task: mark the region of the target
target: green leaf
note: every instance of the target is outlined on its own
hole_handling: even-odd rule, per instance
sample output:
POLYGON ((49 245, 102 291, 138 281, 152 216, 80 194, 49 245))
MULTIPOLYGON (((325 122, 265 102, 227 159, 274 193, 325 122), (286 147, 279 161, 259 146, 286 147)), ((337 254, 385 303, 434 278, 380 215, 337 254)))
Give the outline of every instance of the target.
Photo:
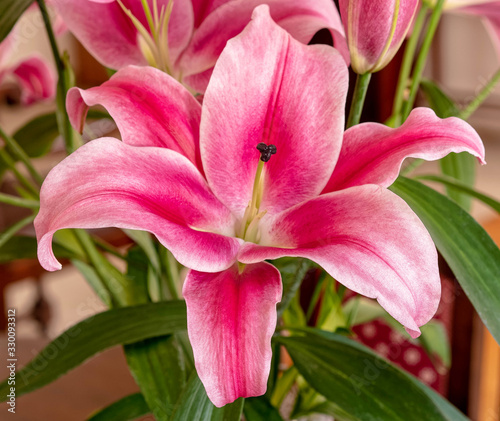
POLYGON ((493 241, 485 231, 470 215, 457 205, 432 189, 416 181, 401 177, 389 188, 405 200, 422 221, 428 230, 438 249, 445 259, 484 323, 500 344, 500 318, 497 313, 500 306, 500 251, 493 241))
POLYGON ((240 421, 244 402, 243 398, 237 399, 236 401, 221 408, 217 408, 211 403, 199 378, 195 372, 193 372, 186 389, 177 404, 171 420, 174 421, 197 420, 210 421, 240 421))
POLYGON ((278 337, 274 339, 284 345, 291 356, 298 370, 308 383, 331 402, 337 420, 390 420, 394 421, 429 420, 437 421, 441 420, 458 421, 467 419, 459 411, 433 391, 408 374, 388 362, 367 348, 349 339, 337 334, 310 328, 301 330, 306 336, 278 337))
POLYGON ((272 264, 280 271, 284 288, 283 293, 283 297, 281 301, 278 305, 278 316, 282 315, 284 311, 290 304, 296 295, 301 283, 310 267, 311 267, 311 263, 308 259, 284 257, 273 261, 272 264))
MULTIPOLYGON (((51 150, 54 141, 59 135, 59 131, 56 113, 49 113, 37 117, 27 123, 14 134, 13 137, 29 157, 34 158, 43 156, 51 150)), ((90 110, 88 116, 89 119, 100 119, 109 118, 109 114, 98 111, 90 110)), ((0 175, 9 167, 0 157, 0 175)))
MULTIPOLYGON (((37 259, 37 243, 36 238, 25 236, 14 236, 7 241, 4 245, 0 247, 0 264, 20 259, 37 259)), ((59 258, 71 258, 75 256, 73 252, 55 242, 54 241, 53 248, 54 254, 59 258)))
POLYGON ((433 320, 421 327, 422 334, 418 339, 432 360, 435 356, 438 356, 442 364, 447 368, 449 368, 451 364, 451 353, 448 335, 445 326, 439 321, 433 320))
MULTIPOLYGON (((466 152, 461 153, 452 153, 440 160, 441 171, 446 176, 451 177, 459 181, 466 186, 472 187, 475 182, 475 170, 477 161, 475 157, 466 152)), ((460 115, 460 111, 452 99, 451 99, 435 84, 432 81, 426 80, 422 82, 421 87, 431 107, 440 118, 457 117, 460 115)), ((470 210, 470 198, 454 189, 447 188, 447 195, 466 210, 470 210)))
POLYGON ((436 113, 440 118, 457 117, 460 113, 459 109, 452 99, 448 96, 433 82, 427 79, 422 81, 420 86, 430 106, 436 113))
POLYGON ((143 396, 139 393, 130 395, 112 404, 89 417, 87 421, 131 421, 148 414, 151 412, 143 396))
POLYGON ((483 202, 485 204, 489 206, 497 212, 500 213, 500 202, 491 197, 479 192, 473 188, 470 187, 466 184, 460 182, 453 178, 444 176, 426 175, 414 177, 419 180, 425 180, 437 182, 447 186, 448 187, 459 192, 464 193, 483 202))
MULTIPOLYGON (((170 301, 115 309, 100 313, 77 324, 66 331, 48 345, 29 363, 17 373, 16 382, 16 394, 20 396, 46 385, 55 380, 68 371, 76 367, 97 353, 116 345, 133 343, 150 338, 186 330, 186 309, 184 301, 170 301)), ((0 386, 1 401, 5 401, 10 386, 4 381, 0 386)))
POLYGON ((193 368, 192 363, 188 361, 180 344, 175 334, 167 337, 152 338, 138 343, 128 345, 124 347, 128 365, 147 402, 149 407, 155 415, 158 421, 169 420, 175 405, 187 383, 188 378, 193 368))
MULTIPOLYGON (((461 153, 451 153, 440 160, 441 171, 444 175, 455 179, 465 185, 471 187, 475 185, 477 159, 466 151, 461 153)), ((459 192, 455 189, 447 187, 447 195, 465 210, 469 212, 471 203, 470 197, 464 194, 459 192)))
POLYGON ((258 397, 256 398, 249 398, 245 399, 244 409, 243 409, 246 421, 260 421, 264 420, 269 421, 283 421, 283 419, 276 408, 264 397, 258 397))
POLYGON ((106 304, 107 307, 112 307, 112 299, 108 291, 102 282, 98 274, 93 267, 79 260, 73 259, 72 263, 75 267, 83 276, 97 294, 101 301, 106 304))
POLYGON ((0 0, 0 42, 2 42, 10 32, 14 26, 17 21, 24 12, 35 0, 0 0))

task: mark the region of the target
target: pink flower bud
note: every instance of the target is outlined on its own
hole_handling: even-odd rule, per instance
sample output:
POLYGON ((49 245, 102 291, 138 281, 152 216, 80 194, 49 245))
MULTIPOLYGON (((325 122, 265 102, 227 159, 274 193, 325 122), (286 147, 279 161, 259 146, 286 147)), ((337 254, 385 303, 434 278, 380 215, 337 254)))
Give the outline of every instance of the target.
POLYGON ((397 52, 410 27, 418 4, 418 0, 340 0, 340 9, 343 22, 346 29, 353 70, 359 74, 372 73, 380 70, 388 64, 397 52))

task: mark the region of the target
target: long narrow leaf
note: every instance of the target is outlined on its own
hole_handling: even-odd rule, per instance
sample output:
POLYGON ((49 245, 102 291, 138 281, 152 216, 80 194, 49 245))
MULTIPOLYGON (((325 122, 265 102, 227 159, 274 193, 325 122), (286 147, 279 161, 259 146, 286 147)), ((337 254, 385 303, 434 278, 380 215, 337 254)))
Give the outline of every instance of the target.
POLYGON ((91 416, 87 421, 132 421, 151 412, 143 397, 140 393, 130 395, 114 403, 91 416))
MULTIPOLYGON (((115 309, 100 313, 77 324, 69 329, 53 341, 45 348, 29 363, 16 374, 16 392, 17 396, 33 391, 52 382, 68 371, 76 367, 97 353, 116 345, 133 343, 157 336, 172 334, 186 329, 186 310, 184 301, 170 301, 115 309)), ((1 401, 5 401, 10 387, 5 380, 0 386, 1 401)))
MULTIPOLYGON (((475 181, 475 173, 477 162, 476 158, 468 153, 464 152, 458 154, 452 153, 440 160, 440 166, 443 174, 456 180, 467 186, 472 187, 475 181)), ((451 98, 446 95, 434 82, 427 80, 422 82, 421 87, 431 107, 440 118, 457 117, 460 115, 460 110, 451 98)), ((470 210, 470 197, 457 190, 447 187, 447 195, 466 210, 470 210)))
POLYGON ((445 259, 465 292, 474 306, 482 320, 495 338, 500 344, 500 250, 481 226, 466 212, 453 202, 434 190, 416 181, 401 177, 390 187, 393 191, 406 201, 423 222, 431 235, 438 249, 445 259))
POLYGON ((35 0, 0 0, 0 42, 3 41, 12 29, 17 21, 24 12, 35 0))
POLYGON ((193 373, 185 391, 181 397, 176 407, 173 415, 171 421, 199 420, 208 421, 240 421, 244 403, 244 399, 241 398, 232 403, 220 408, 215 407, 208 398, 202 383, 196 373, 193 373))
POLYGON ((377 421, 394 420, 408 421, 433 420, 459 421, 468 420, 459 411, 433 391, 408 374, 388 362, 364 346, 337 334, 311 329, 300 329, 306 336, 278 337, 274 339, 284 345, 291 356, 298 370, 308 383, 331 402, 330 408, 334 413, 338 421, 369 420, 377 421))
POLYGON ((500 213, 500 202, 496 200, 491 197, 479 192, 466 184, 462 183, 451 177, 430 175, 417 176, 416 179, 421 180, 426 180, 440 183, 455 190, 468 195, 481 201, 492 208, 497 212, 500 213))

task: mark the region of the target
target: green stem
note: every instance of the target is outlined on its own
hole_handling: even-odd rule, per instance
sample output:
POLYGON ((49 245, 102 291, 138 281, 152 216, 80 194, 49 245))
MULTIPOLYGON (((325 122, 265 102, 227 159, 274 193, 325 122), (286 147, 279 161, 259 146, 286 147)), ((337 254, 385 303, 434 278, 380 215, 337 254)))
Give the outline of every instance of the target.
POLYGON ((7 146, 10 150, 13 156, 23 163, 33 178, 37 183, 42 184, 43 179, 37 171, 32 164, 30 159, 23 149, 20 146, 15 139, 9 136, 0 128, 0 135, 4 140, 7 146))
POLYGON ((68 154, 73 152, 76 148, 76 144, 73 132, 65 106, 67 92, 70 87, 66 77, 67 73, 67 67, 62 58, 59 52, 59 50, 44 0, 37 0, 38 5, 41 12, 55 62, 58 75, 57 91, 58 124, 60 132, 63 136, 68 154))
POLYGON ((416 158, 408 164, 408 165, 401 169, 400 174, 400 175, 405 176, 413 171, 422 165, 425 161, 422 159, 416 158))
POLYGON ((39 208, 40 204, 38 201, 20 198, 20 197, 10 195, 2 193, 0 193, 0 202, 3 203, 14 206, 33 209, 39 208))
POLYGON ((491 93, 496 85, 500 80, 500 69, 499 69, 476 97, 476 98, 472 100, 460 114, 459 117, 463 119, 463 120, 467 120, 477 109, 491 93))
POLYGON ((125 286, 121 280, 123 275, 101 255, 89 234, 82 230, 73 230, 74 234, 105 287, 109 293, 115 305, 119 307, 130 305, 133 301, 128 293, 126 284, 125 286))
POLYGON ((366 96, 371 77, 371 73, 366 73, 361 75, 358 74, 357 77, 354 91, 350 109, 349 117, 347 123, 347 129, 355 125, 359 124, 366 96))
POLYGON ((126 261, 126 257, 124 256, 117 250, 113 246, 98 238, 94 238, 94 241, 97 247, 106 252, 114 256, 126 261))
POLYGON ((433 10, 429 23, 415 66, 412 78, 409 97, 403 108, 402 117, 402 121, 406 120, 412 109, 416 99, 420 84, 430 48, 436 31, 440 20, 445 0, 438 0, 433 10))
POLYGON ((179 273, 178 266, 177 262, 171 252, 162 246, 160 249, 160 260, 162 265, 164 269, 165 276, 164 277, 167 287, 172 299, 180 299, 180 295, 178 291, 179 279, 179 273))
POLYGON ((4 148, 0 148, 0 158, 6 163, 9 168, 14 174, 18 180, 35 198, 39 199, 39 192, 37 188, 16 168, 15 162, 7 152, 4 148))
POLYGON ((404 100, 404 94, 407 87, 408 81, 411 71, 412 65, 420 36, 423 28, 429 7, 424 3, 421 7, 419 12, 416 18, 412 34, 407 43, 404 54, 394 101, 393 110, 393 115, 395 119, 395 127, 399 126, 401 123, 401 112, 404 100))
POLYGON ((35 218, 35 215, 31 215, 17 222, 0 234, 0 248, 18 232, 23 228, 28 225, 32 223, 35 218))

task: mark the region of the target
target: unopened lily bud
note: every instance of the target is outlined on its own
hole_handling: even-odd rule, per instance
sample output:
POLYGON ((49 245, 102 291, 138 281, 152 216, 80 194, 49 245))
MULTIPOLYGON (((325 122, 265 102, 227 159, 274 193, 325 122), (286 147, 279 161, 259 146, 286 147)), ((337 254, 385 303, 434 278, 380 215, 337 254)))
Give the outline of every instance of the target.
POLYGON ((351 59, 352 68, 357 74, 371 73, 381 70, 391 61, 401 45, 410 27, 418 5, 418 0, 340 0, 340 9, 343 22, 346 30, 351 59))

